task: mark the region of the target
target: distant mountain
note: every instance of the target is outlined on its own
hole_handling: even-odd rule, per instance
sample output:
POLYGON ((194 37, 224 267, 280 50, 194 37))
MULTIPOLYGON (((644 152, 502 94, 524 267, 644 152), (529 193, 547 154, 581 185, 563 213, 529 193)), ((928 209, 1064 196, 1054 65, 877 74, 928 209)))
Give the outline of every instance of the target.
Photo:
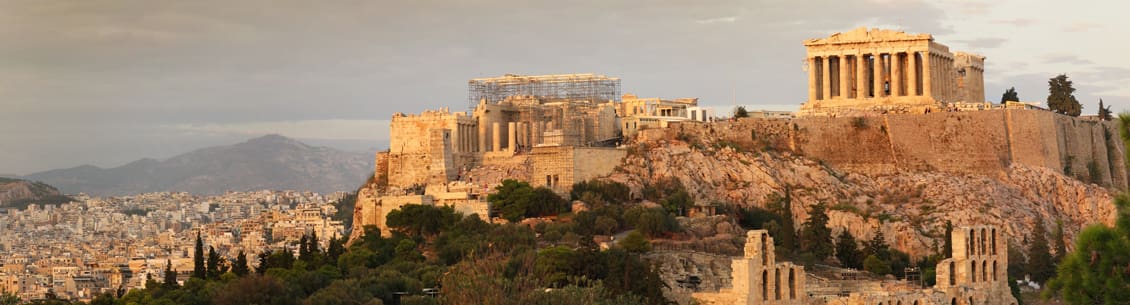
POLYGON ((241 191, 265 189, 316 191, 323 193, 355 190, 373 171, 373 157, 367 153, 345 152, 325 147, 316 147, 279 135, 268 135, 233 145, 204 148, 163 160, 141 159, 122 166, 106 169, 88 165, 31 174, 25 178, 45 182, 56 186, 65 193, 85 193, 99 196, 132 194, 162 191, 185 191, 197 194, 217 194, 229 191, 241 191))
POLYGON ((62 195, 59 190, 52 186, 41 182, 29 181, 25 180, 0 177, 0 208, 22 208, 31 203, 46 204, 54 204, 68 202, 73 199, 62 195))

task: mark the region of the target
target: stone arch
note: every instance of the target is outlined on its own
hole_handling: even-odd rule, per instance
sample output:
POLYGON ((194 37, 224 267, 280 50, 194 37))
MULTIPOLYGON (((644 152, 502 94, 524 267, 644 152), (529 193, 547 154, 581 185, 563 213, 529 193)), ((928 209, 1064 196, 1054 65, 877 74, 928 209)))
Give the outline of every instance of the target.
POLYGON ((986 245, 987 234, 986 233, 986 229, 982 228, 981 230, 980 243, 980 250, 979 254, 984 255, 988 253, 986 245))
POLYGON ((957 298, 951 298, 951 300, 950 304, 953 305, 958 305, 956 299, 957 298))
POLYGON ((997 267, 998 265, 996 260, 994 260, 992 266, 992 279, 993 281, 997 281, 998 279, 997 272, 997 267))
POLYGON ((795 269, 793 268, 789 268, 788 279, 789 298, 792 299, 796 299, 796 292, 795 273, 795 269))
POLYGON ((971 270, 970 274, 971 282, 973 283, 977 282, 977 276, 976 278, 977 270, 977 262, 975 261, 971 261, 971 270))
POLYGON ((993 228, 991 232, 992 232, 991 243, 991 254, 993 255, 997 255, 997 237, 996 228, 993 228))
POLYGON ((902 305, 902 304, 901 300, 898 300, 896 304, 897 305, 902 305))
POLYGON ((775 281, 774 280, 775 286, 775 300, 781 300, 781 295, 782 297, 781 290, 781 273, 779 268, 775 268, 775 277, 774 275, 775 281))
POLYGON ((920 302, 917 300, 916 299, 913 303, 913 305, 920 305, 920 302))
POLYGON ((763 300, 769 300, 768 295, 769 297, 768 290, 768 284, 769 280, 768 275, 768 271, 763 269, 761 285, 762 283, 762 292, 763 300))
POLYGON ((987 281, 989 280, 988 273, 988 269, 987 267, 988 261, 982 261, 982 266, 981 270, 982 270, 981 276, 981 280, 983 281, 987 281))
POLYGON ((949 263, 949 270, 948 274, 949 280, 949 285, 952 286, 956 286, 956 270, 955 263, 951 260, 949 263))
POLYGON ((970 296, 968 299, 968 305, 974 305, 974 302, 973 297, 970 296))
POLYGON ((967 256, 971 256, 975 254, 973 253, 974 249, 974 230, 970 229, 966 237, 966 242, 967 246, 966 253, 967 251, 967 256))

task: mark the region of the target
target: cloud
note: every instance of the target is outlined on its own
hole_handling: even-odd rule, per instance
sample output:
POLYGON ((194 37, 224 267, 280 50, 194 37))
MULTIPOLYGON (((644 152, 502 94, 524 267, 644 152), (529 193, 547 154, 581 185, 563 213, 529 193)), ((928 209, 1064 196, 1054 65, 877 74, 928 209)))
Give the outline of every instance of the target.
POLYGON ((1017 19, 997 20, 993 20, 992 23, 1001 24, 1006 24, 1015 26, 1020 27, 1025 27, 1036 23, 1036 19, 1026 18, 1015 18, 1017 19))
POLYGON ((309 139, 336 140, 366 140, 387 139, 389 131, 389 120, 349 120, 334 119, 328 120, 273 121, 225 124, 181 124, 166 126, 180 132, 195 133, 205 133, 229 135, 252 136, 267 134, 279 134, 290 137, 309 139))
POLYGON ((987 49, 1000 47, 1004 42, 1008 41, 1008 39, 1002 38, 976 38, 978 39, 964 40, 960 40, 954 41, 958 43, 964 44, 973 49, 987 49))
POLYGON ((1089 60, 1084 59, 1076 55, 1059 53, 1055 54, 1048 54, 1043 57, 1043 62, 1050 64, 1062 64, 1085 65, 1090 65, 1095 63, 1089 60))
POLYGON ((1086 32, 1091 30, 1098 29, 1104 27, 1104 24, 1094 22, 1084 21, 1080 21, 1078 22, 1074 22, 1064 27, 1064 31, 1069 32, 1086 32))
POLYGON ((725 17, 718 17, 714 18, 704 19, 695 20, 695 23, 701 24, 705 24, 728 23, 733 23, 739 19, 737 16, 729 16, 725 17))
POLYGON ((961 4, 961 10, 964 14, 975 15, 985 15, 991 12, 992 4, 985 2, 970 2, 972 1, 961 4))

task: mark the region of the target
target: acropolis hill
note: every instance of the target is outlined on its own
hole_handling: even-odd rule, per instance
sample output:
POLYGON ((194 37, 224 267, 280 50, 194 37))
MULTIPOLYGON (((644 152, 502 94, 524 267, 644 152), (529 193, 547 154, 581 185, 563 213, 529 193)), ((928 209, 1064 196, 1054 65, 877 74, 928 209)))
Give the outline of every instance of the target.
MULTIPOLYGON (((887 290, 883 284, 863 285, 848 298, 820 294, 830 282, 811 275, 784 292, 802 292, 802 298, 758 302, 769 295, 756 268, 737 272, 738 260, 760 260, 748 244, 768 237, 712 227, 691 230, 711 238, 668 242, 673 248, 695 245, 724 255, 746 252, 745 258, 715 262, 663 266, 673 272, 699 272, 709 264, 717 278, 704 279, 706 287, 716 287, 717 294, 695 295, 702 300, 746 304, 1014 304, 996 268, 986 273, 986 266, 1007 263, 997 251, 1007 243, 1022 246, 1035 225, 1050 227, 1062 220, 1068 239, 1089 223, 1113 223, 1112 192, 1128 189, 1126 162, 1116 123, 1056 114, 1028 104, 992 105, 983 101, 984 56, 951 51, 928 35, 873 29, 859 29, 805 42, 808 51, 809 99, 795 115, 755 112, 752 118, 716 120, 712 109, 699 106, 695 98, 642 98, 621 92, 618 78, 591 74, 532 76, 513 75, 469 80, 471 112, 436 110, 392 116, 390 150, 377 153, 375 175, 359 192, 354 224, 379 226, 386 234, 385 214, 407 204, 447 205, 492 221, 486 197, 504 178, 522 180, 566 194, 575 182, 599 178, 627 184, 634 200, 641 200, 643 188, 662 179, 678 179, 698 204, 691 218, 711 218, 715 207, 727 205, 766 207, 770 197, 788 194, 795 223, 805 222, 810 206, 826 202, 833 234, 846 230, 865 241, 882 232, 889 245, 917 257, 937 252, 947 221, 970 230, 968 235, 995 240, 963 255, 954 249, 958 266, 939 267, 939 285, 931 290, 887 290), (941 269, 958 275, 943 285, 941 269)), ((692 292, 672 284, 671 293, 689 296, 692 292)))

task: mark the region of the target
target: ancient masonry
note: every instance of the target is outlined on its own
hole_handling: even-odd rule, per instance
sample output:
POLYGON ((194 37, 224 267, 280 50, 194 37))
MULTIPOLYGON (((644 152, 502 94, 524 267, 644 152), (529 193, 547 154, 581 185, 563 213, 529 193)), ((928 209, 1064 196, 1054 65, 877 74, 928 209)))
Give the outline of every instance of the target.
POLYGON ((849 279, 857 290, 846 290, 834 280, 808 281, 804 268, 787 262, 776 262, 774 255, 773 240, 765 230, 752 230, 747 233, 744 257, 732 259, 732 288, 715 292, 695 293, 694 297, 702 304, 743 304, 793 305, 808 304, 852 305, 1017 305, 1008 287, 1006 270, 1007 262, 1006 238, 993 226, 973 226, 955 229, 952 237, 953 245, 952 258, 941 261, 937 266, 937 286, 926 288, 920 288, 905 281, 885 281, 878 283, 862 283, 857 279, 849 279))
MULTIPOLYGON (((376 155, 375 177, 359 193, 355 214, 355 224, 376 226, 388 234, 385 218, 389 212, 407 204, 447 205, 467 215, 476 214, 490 221, 490 209, 484 197, 503 179, 517 179, 565 193, 574 183, 609 174, 627 152, 615 147, 622 141, 625 129, 664 127, 670 121, 711 121, 712 110, 698 107, 696 98, 669 100, 654 98, 639 98, 626 93, 620 101, 620 79, 595 74, 568 74, 533 76, 507 75, 500 77, 469 80, 469 98, 475 108, 468 113, 444 109, 411 115, 396 112, 391 119, 389 150, 376 155)), ((354 230, 355 238, 364 230, 354 230)))
POLYGON ((974 54, 950 51, 948 47, 935 41, 930 34, 910 34, 899 31, 860 28, 844 33, 837 33, 825 38, 804 41, 807 51, 806 66, 808 74, 808 100, 796 115, 801 116, 825 116, 848 115, 859 111, 909 113, 924 113, 952 107, 959 103, 981 103, 984 99, 983 73, 985 57, 974 54))

